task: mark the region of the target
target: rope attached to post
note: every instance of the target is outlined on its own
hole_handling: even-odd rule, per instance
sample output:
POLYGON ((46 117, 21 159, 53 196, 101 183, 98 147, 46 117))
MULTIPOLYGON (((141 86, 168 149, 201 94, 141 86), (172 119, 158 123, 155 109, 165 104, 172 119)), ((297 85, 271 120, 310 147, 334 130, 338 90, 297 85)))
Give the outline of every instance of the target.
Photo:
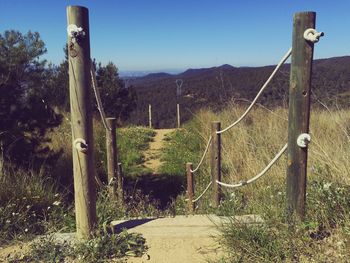
POLYGON ((111 126, 110 128, 106 121, 106 117, 104 109, 102 103, 99 91, 97 87, 96 72, 95 72, 93 64, 91 60, 91 66, 90 70, 91 80, 95 96, 97 103, 98 109, 100 113, 101 119, 104 126, 106 130, 111 130, 111 126))
MULTIPOLYGON (((210 181, 210 182, 205 189, 196 199, 192 200, 192 203, 194 203, 201 199, 208 190, 212 184, 212 181, 210 181)), ((187 201, 190 199, 185 199, 185 201, 187 201)))
POLYGON ((220 134, 230 129, 235 126, 244 119, 244 118, 250 111, 260 96, 267 86, 271 81, 280 68, 285 62, 288 59, 292 52, 292 48, 291 47, 283 57, 269 77, 260 90, 254 99, 251 104, 238 120, 233 123, 224 129, 216 132, 218 134, 220 134))
POLYGON ((189 170, 193 173, 197 171, 200 167, 203 162, 204 159, 209 149, 209 147, 212 141, 212 137, 211 135, 207 143, 206 148, 199 163, 195 169, 193 170, 189 170))
POLYGON ((230 188, 235 188, 243 186, 251 183, 257 180, 267 172, 272 166, 282 155, 286 150, 288 146, 288 144, 285 144, 283 148, 280 151, 273 159, 259 174, 252 178, 246 181, 243 181, 237 184, 227 184, 216 180, 216 184, 217 183, 222 186, 230 188))

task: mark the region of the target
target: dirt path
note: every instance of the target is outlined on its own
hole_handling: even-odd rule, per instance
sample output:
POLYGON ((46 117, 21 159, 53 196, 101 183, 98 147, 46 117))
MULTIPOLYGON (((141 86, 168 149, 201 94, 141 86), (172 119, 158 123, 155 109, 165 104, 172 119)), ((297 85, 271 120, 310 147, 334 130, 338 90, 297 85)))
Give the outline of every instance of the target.
POLYGON ((161 150, 163 146, 165 136, 170 133, 176 130, 174 129, 158 129, 154 131, 156 132, 156 134, 153 141, 151 142, 150 143, 150 148, 144 153, 145 155, 145 164, 144 162, 145 167, 150 169, 152 170, 154 174, 156 174, 161 164, 160 157, 161 150))

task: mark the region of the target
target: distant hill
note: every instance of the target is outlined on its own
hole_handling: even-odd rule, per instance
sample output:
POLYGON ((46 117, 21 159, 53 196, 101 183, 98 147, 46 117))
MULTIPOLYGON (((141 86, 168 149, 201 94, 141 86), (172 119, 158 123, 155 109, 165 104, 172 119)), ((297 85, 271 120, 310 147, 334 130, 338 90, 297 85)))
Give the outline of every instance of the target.
MULTIPOLYGON (((235 67, 226 64, 218 67, 195 69, 189 69, 179 74, 155 73, 130 80, 129 84, 135 88, 138 98, 136 110, 131 115, 130 122, 137 124, 148 124, 148 104, 152 105, 153 112, 152 119, 156 127, 174 127, 176 122, 176 102, 181 103, 181 116, 184 121, 192 117, 194 111, 202 107, 210 107, 216 110, 220 110, 233 99, 251 101, 276 66, 252 67, 235 67), (183 79, 182 97, 176 97, 176 79, 183 79)), ((320 100, 330 106, 335 104, 348 107, 350 103, 350 56, 314 60, 313 68, 313 102, 320 100)), ((270 107, 283 105, 288 106, 289 72, 290 64, 285 64, 258 101, 260 103, 270 107)))

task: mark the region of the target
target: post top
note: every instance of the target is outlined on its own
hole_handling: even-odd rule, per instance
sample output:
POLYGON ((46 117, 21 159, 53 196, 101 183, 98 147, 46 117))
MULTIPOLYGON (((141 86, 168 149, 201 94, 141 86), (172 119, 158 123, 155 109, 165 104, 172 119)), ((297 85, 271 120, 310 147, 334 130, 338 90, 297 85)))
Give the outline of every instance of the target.
POLYGON ((294 16, 298 16, 309 15, 316 15, 316 12, 314 11, 301 11, 303 12, 298 12, 294 13, 294 16))
POLYGON ((69 5, 68 7, 67 5, 67 11, 72 9, 75 10, 73 9, 79 10, 79 9, 83 11, 88 12, 88 8, 83 6, 81 6, 75 5, 77 6, 73 5, 69 5))

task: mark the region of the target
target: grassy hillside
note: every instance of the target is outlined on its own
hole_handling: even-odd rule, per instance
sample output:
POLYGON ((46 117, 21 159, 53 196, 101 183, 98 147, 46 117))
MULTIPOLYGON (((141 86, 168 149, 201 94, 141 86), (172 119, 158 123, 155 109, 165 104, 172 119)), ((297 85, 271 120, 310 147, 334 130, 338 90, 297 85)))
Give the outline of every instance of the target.
MULTIPOLYGON (((239 68, 228 65, 222 65, 224 66, 201 69, 190 69, 178 75, 160 74, 151 74, 147 76, 130 80, 130 84, 134 86, 137 94, 137 106, 131 115, 129 121, 135 124, 144 125, 148 124, 148 104, 152 104, 152 117, 155 127, 175 127, 176 123, 176 104, 178 101, 181 105, 181 114, 183 121, 190 120, 193 116, 193 112, 203 107, 210 107, 215 110, 223 110, 232 99, 243 102, 247 100, 251 101, 273 70, 275 66, 255 67, 241 67, 239 68), (177 97, 175 79, 183 79, 182 96, 177 97)), ((319 100, 328 105, 349 106, 350 70, 348 66, 350 63, 350 57, 337 57, 333 58, 314 60, 312 85, 313 91, 313 102, 317 104, 319 100)), ((270 106, 286 106, 288 102, 289 78, 289 66, 287 63, 276 76, 259 100, 259 103, 270 106)))

